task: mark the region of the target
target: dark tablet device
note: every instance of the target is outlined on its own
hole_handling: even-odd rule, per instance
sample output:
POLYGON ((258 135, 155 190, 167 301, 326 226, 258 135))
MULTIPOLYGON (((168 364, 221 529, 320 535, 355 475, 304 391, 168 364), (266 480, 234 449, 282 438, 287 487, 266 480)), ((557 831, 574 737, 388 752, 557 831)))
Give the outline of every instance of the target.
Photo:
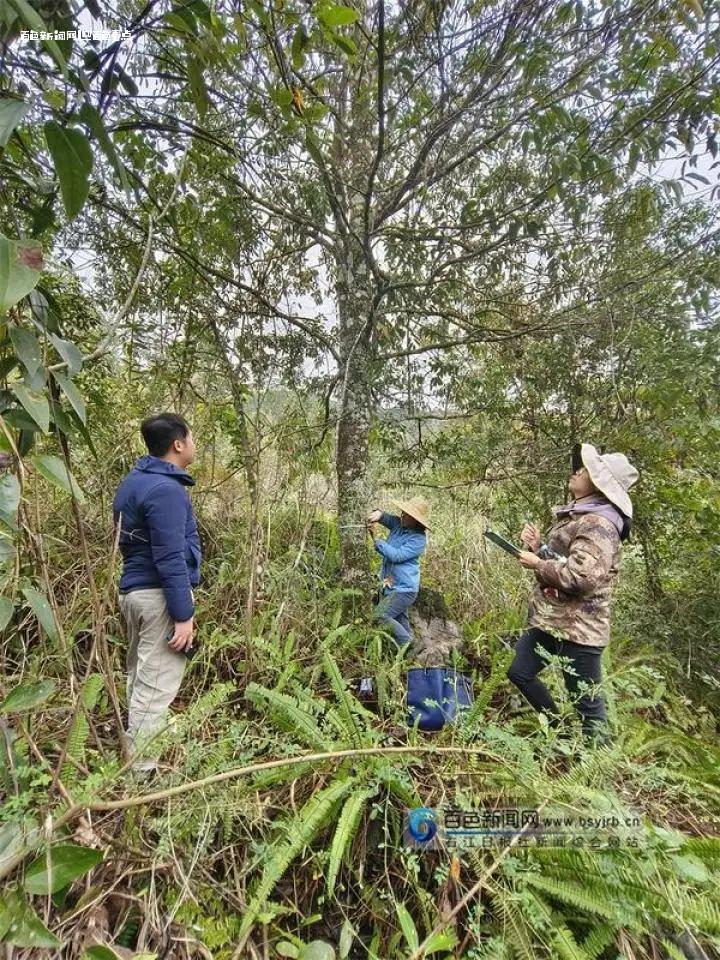
MULTIPOLYGON (((195 641, 189 650, 175 651, 181 653, 188 659, 192 659, 197 651, 197 645, 195 641)), ((171 633, 166 636, 166 643, 169 643, 173 638, 174 634, 171 633)))
POLYGON ((484 533, 485 537, 507 552, 516 557, 521 553, 520 549, 509 541, 505 539, 501 536, 488 528, 484 533))

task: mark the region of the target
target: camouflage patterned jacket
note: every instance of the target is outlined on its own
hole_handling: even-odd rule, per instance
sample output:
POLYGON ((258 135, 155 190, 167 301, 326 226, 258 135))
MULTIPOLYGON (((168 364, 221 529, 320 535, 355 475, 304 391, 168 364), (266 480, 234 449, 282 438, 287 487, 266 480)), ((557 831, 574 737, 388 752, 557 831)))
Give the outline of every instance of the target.
POLYGON ((611 597, 619 561, 621 540, 616 527, 611 521, 595 513, 585 513, 580 515, 559 517, 547 533, 546 544, 568 560, 541 560, 535 571, 536 581, 529 603, 529 625, 540 628, 560 638, 587 645, 606 646, 610 639, 611 597))

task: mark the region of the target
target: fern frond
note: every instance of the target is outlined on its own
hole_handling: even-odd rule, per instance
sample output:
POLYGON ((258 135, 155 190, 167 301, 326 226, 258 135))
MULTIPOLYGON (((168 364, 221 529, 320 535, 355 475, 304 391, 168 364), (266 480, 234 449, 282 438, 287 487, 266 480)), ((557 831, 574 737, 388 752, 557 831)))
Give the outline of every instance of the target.
POLYGON ((78 780, 78 772, 76 766, 71 761, 82 764, 85 758, 85 749, 89 733, 89 724, 88 715, 95 707, 104 684, 102 674, 94 673, 88 676, 79 697, 77 709, 73 718, 67 741, 66 752, 67 760, 63 765, 61 771, 61 779, 67 787, 73 786, 78 780))
POLYGON ((350 848, 355 837, 362 813, 367 802, 373 791, 366 790, 357 793, 346 800, 339 818, 331 846, 327 885, 328 897, 333 895, 338 874, 343 857, 350 848))
MULTIPOLYGON (((361 705, 350 693, 335 660, 327 649, 323 649, 322 655, 324 670, 329 680, 338 703, 337 712, 341 721, 342 732, 345 739, 349 741, 353 747, 360 747, 369 745, 377 741, 377 735, 369 723, 374 721, 374 716, 361 705), (366 721, 364 731, 358 722, 360 716, 366 721)), ((330 720, 331 711, 327 711, 330 720)))
POLYGON ((411 778, 404 776, 402 769, 376 760, 373 765, 376 776, 387 786, 388 791, 408 807, 422 806, 421 799, 411 778))
POLYGON ((683 846, 683 852, 691 853, 701 859, 704 864, 711 868, 716 867, 720 867, 720 837, 714 836, 707 836, 705 837, 691 837, 686 840, 683 846))
MULTIPOLYGON (((556 857, 555 862, 544 862, 544 874, 528 874, 525 878, 531 885, 542 888, 542 884, 555 884, 569 895, 575 894, 575 899, 568 902, 613 921, 628 923, 640 913, 671 921, 678 911, 680 906, 677 901, 671 905, 665 895, 653 887, 652 878, 643 872, 643 866, 617 865, 610 877, 599 858, 580 854, 576 859, 571 857, 565 862, 562 857, 556 857), (582 896, 587 904, 591 902, 597 905, 621 904, 627 912, 621 914, 617 909, 612 913, 594 911, 580 902, 582 896), (582 890, 575 887, 574 880, 577 875, 583 876, 582 890)), ((546 892, 562 900, 562 893, 555 894, 548 886, 546 892)), ((565 851, 552 851, 558 855, 565 851)))
POLYGON ((483 718, 497 689, 506 683, 506 671, 512 657, 504 650, 497 650, 493 653, 489 675, 483 679, 474 702, 465 715, 463 721, 461 738, 465 740, 472 736, 476 726, 483 718))
POLYGON ((582 886, 574 883, 536 874, 526 874, 524 878, 525 882, 558 900, 575 907, 591 915, 599 916, 616 923, 622 922, 627 918, 619 915, 618 909, 608 899, 606 890, 588 885, 584 878, 582 886))
POLYGON ((256 918, 272 891, 296 856, 301 852, 332 819, 341 800, 356 784, 356 779, 337 779, 321 792, 312 796, 296 817, 287 822, 284 836, 288 838, 276 844, 265 867, 261 878, 244 913, 238 938, 242 939, 250 930, 256 918))
POLYGON ((659 941, 667 955, 668 960, 687 960, 686 956, 673 942, 666 939, 663 939, 659 941))
POLYGON ((541 895, 537 893, 533 897, 534 904, 543 917, 550 932, 549 939, 553 949, 553 957, 557 957, 561 960, 589 960, 588 956, 582 946, 578 944, 574 936, 566 924, 564 916, 551 908, 541 895))
POLYGON ((532 940, 531 931, 511 891, 499 889, 491 895, 491 900, 498 916, 503 922, 505 935, 512 945, 514 953, 525 960, 535 960, 535 953, 532 940))
POLYGON ((316 768, 315 764, 309 762, 307 763, 290 765, 283 767, 274 768, 260 774, 250 782, 249 789, 253 791, 265 790, 278 784, 304 777, 316 768))
POLYGON ((190 703, 186 711, 178 717, 177 724, 178 728, 187 729, 194 732, 204 723, 233 695, 237 692, 235 683, 229 682, 215 683, 195 700, 190 703))
POLYGON ((697 928, 702 932, 713 935, 720 933, 720 906, 715 898, 693 896, 692 900, 686 904, 682 914, 683 918, 688 924, 697 928))
POLYGON ((614 940, 615 934, 615 927, 609 924, 600 922, 594 925, 583 941, 582 948, 589 960, 596 960, 614 940))
POLYGON ((331 751, 335 744, 324 735, 312 716, 300 707, 297 700, 290 695, 266 688, 252 682, 246 689, 246 697, 260 708, 265 707, 278 727, 295 735, 309 746, 318 751, 331 751))

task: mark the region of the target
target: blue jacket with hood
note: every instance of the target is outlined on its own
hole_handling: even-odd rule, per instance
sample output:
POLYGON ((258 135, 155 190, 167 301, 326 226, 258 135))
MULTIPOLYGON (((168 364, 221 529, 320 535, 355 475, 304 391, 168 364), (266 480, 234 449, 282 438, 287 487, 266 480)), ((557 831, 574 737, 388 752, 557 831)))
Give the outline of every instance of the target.
POLYGON ((113 503, 114 521, 122 514, 119 548, 123 557, 123 571, 119 586, 122 592, 148 588, 163 588, 170 617, 177 622, 188 621, 194 614, 192 588, 200 583, 201 547, 197 525, 187 488, 195 483, 188 473, 163 459, 147 455, 140 458, 118 488, 113 503))
POLYGON ((426 534, 409 528, 402 527, 399 516, 383 512, 379 522, 391 531, 386 540, 375 540, 375 549, 382 557, 381 582, 387 578, 392 581, 391 588, 398 592, 418 592, 420 582, 419 559, 426 547, 426 534))

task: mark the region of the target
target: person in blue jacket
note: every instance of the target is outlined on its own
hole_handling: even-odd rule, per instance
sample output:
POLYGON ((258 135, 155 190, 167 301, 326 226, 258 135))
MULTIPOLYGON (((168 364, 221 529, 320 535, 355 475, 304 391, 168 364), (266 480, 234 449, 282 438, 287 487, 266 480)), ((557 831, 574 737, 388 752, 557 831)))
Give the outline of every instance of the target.
MULTIPOLYGON (((185 651, 189 651, 193 643, 195 607, 193 589, 200 581, 201 547, 197 525, 188 491, 195 482, 186 470, 194 459, 195 445, 189 425, 180 415, 164 413, 144 419, 140 429, 149 454, 139 458, 131 472, 121 482, 114 499, 113 510, 116 533, 119 524, 119 548, 124 563, 119 586, 119 607, 126 626, 128 643, 127 666, 128 729, 126 742, 131 756, 140 752, 141 741, 146 744, 163 725, 167 709, 179 690, 186 662, 185 651)), ((153 770, 157 765, 145 752, 145 759, 138 758, 133 765, 135 770, 153 770)))
POLYGON ((417 598, 420 582, 419 559, 426 549, 429 507, 425 498, 415 497, 407 501, 393 501, 401 511, 399 516, 378 510, 370 514, 367 519, 368 528, 373 538, 374 549, 382 556, 381 581, 381 595, 372 617, 390 628, 399 647, 405 646, 413 639, 407 612, 417 598), (390 531, 389 536, 385 539, 376 538, 373 531, 375 523, 380 523, 390 531))

